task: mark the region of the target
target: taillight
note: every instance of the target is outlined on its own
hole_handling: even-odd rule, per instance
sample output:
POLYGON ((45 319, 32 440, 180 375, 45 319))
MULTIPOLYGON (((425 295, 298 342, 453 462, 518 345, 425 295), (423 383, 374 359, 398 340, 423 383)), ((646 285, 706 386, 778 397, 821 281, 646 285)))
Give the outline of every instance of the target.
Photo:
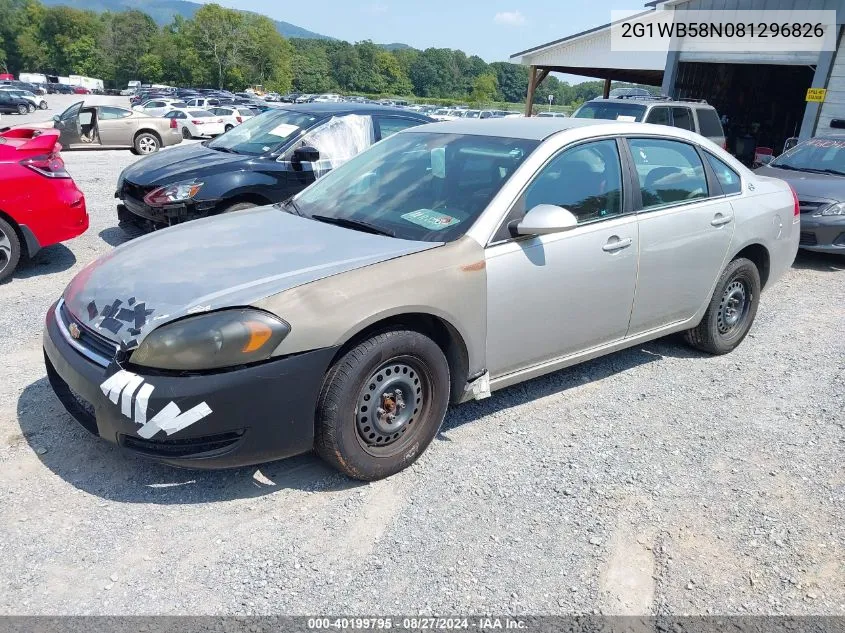
POLYGON ((20 164, 44 176, 51 178, 71 178, 66 170, 64 162, 57 153, 48 155, 42 155, 22 160, 20 164))
POLYGON ((790 189, 793 197, 794 205, 794 210, 793 215, 794 219, 800 218, 800 203, 796 192, 794 188, 790 184, 790 189))
POLYGON ((192 120, 192 124, 196 125, 200 125, 204 124, 204 121, 198 120, 192 120))
POLYGON ((237 116, 235 117, 238 124, 242 123, 243 121, 242 117, 241 116, 237 116))
POLYGON ((178 124, 176 120, 177 119, 170 119, 170 129, 178 129, 178 124))

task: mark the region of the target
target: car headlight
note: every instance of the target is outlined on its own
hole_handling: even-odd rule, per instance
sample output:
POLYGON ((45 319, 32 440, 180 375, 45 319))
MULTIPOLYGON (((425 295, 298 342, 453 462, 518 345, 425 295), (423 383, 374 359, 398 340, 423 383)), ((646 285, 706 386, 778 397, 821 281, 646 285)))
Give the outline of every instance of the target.
POLYGON ((186 318, 160 327, 152 331, 132 354, 130 359, 132 363, 148 367, 171 370, 202 370, 238 366, 267 359, 290 331, 290 325, 271 314, 259 310, 246 308, 225 310, 186 318))
POLYGON ((845 203, 833 203, 823 208, 817 215, 820 216, 845 216, 845 203))
POLYGON ((195 197, 202 187, 204 183, 192 180, 178 182, 164 187, 158 188, 152 191, 145 196, 144 201, 150 206, 154 207, 186 201, 195 197))

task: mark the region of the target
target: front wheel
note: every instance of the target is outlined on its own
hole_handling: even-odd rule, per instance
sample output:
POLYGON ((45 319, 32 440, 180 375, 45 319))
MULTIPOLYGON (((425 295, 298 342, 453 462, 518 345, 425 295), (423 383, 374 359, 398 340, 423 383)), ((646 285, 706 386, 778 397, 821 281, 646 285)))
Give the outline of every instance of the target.
POLYGON ((23 115, 24 115, 28 113, 28 108, 27 106, 23 104, 19 104, 17 107, 18 114, 23 115))
POLYGON ((32 113, 35 112, 36 108, 36 107, 34 104, 30 103, 27 107, 27 109, 28 113, 32 113))
POLYGON ((716 355, 726 354, 734 350, 744 339, 749 332, 755 318, 759 303, 761 288, 759 272, 755 264, 748 259, 741 258, 731 261, 719 279, 707 310, 699 325, 685 333, 686 341, 692 346, 703 351, 716 355))
POLYGON ((48 105, 46 101, 42 101, 39 106, 39 109, 44 110, 48 109, 48 105))
POLYGON ((368 481, 378 480, 397 473, 412 464, 433 440, 443 421, 449 401, 450 379, 448 363, 440 347, 429 337, 413 330, 387 330, 364 340, 341 357, 327 373, 317 406, 315 448, 322 459, 352 478, 368 481))

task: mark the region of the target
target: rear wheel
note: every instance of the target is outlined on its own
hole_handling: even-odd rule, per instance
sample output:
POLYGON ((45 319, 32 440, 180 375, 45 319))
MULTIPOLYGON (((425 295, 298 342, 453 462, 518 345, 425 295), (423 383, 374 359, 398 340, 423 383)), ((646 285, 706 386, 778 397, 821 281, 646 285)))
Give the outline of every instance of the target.
POLYGON ((42 101, 39 106, 39 109, 44 110, 48 109, 48 105, 46 101, 42 101))
POLYGON ((19 262, 21 257, 21 244, 17 233, 14 228, 6 221, 0 218, 0 283, 11 277, 19 262))
POLYGON ((190 131, 187 127, 183 127, 182 131, 182 135, 184 139, 189 140, 193 138, 193 136, 190 131))
POLYGON ((731 352, 741 343, 749 332, 755 318, 759 303, 761 284, 758 268, 748 259, 740 258, 730 262, 719 279, 707 310, 700 324, 685 333, 686 340, 693 347, 712 354, 719 355, 731 352))
POLYGON ((18 104, 17 109, 18 113, 21 115, 27 114, 28 110, 28 107, 24 104, 18 104))
POLYGON ((227 124, 224 129, 224 132, 228 132, 233 129, 234 126, 230 124, 227 124))
POLYGON ((146 155, 154 153, 158 151, 160 147, 160 139, 155 135, 148 132, 144 132, 137 135, 134 142, 134 149, 137 154, 146 155))
POLYGON ((315 449, 324 460, 350 477, 370 481, 385 478, 410 466, 433 440, 443 421, 449 400, 450 382, 448 363, 440 347, 432 340, 419 332, 408 330, 388 330, 365 340, 342 356, 327 373, 317 407, 315 449))
POLYGON ((35 112, 36 108, 35 104, 30 103, 27 107, 28 112, 31 113, 35 112))

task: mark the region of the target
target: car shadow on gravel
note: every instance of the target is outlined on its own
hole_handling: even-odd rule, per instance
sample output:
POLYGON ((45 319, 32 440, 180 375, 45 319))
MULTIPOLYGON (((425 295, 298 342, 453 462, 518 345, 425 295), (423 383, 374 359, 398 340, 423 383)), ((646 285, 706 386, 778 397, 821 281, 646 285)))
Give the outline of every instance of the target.
POLYGON ((13 279, 23 279, 35 277, 42 275, 63 272, 75 265, 77 261, 76 257, 70 249, 63 244, 56 244, 42 249, 33 257, 26 261, 22 262, 18 269, 13 274, 13 279))
POLYGON ((144 234, 140 229, 136 232, 132 231, 128 231, 120 227, 111 227, 101 231, 98 235, 101 239, 112 247, 116 247, 144 234))
POLYGON ((127 503, 178 504, 197 504, 258 497, 290 489, 318 492, 327 492, 353 488, 362 484, 341 475, 310 454, 253 467, 218 471, 186 470, 159 464, 127 454, 115 446, 88 433, 64 410, 45 377, 26 387, 17 402, 17 415, 22 434, 33 451, 47 468, 71 485, 85 492, 107 500, 127 503))
POLYGON ((843 254, 827 253, 821 253, 803 250, 799 250, 793 265, 794 268, 806 270, 813 270, 821 272, 835 272, 845 270, 845 251, 843 254))
POLYGON ((471 401, 450 410, 447 416, 438 439, 448 441, 444 433, 459 426, 512 407, 536 401, 551 395, 563 393, 576 387, 603 379, 649 363, 659 361, 665 357, 682 358, 706 358, 707 355, 684 345, 677 336, 671 336, 624 350, 564 369, 494 392, 491 397, 480 401, 471 401))

